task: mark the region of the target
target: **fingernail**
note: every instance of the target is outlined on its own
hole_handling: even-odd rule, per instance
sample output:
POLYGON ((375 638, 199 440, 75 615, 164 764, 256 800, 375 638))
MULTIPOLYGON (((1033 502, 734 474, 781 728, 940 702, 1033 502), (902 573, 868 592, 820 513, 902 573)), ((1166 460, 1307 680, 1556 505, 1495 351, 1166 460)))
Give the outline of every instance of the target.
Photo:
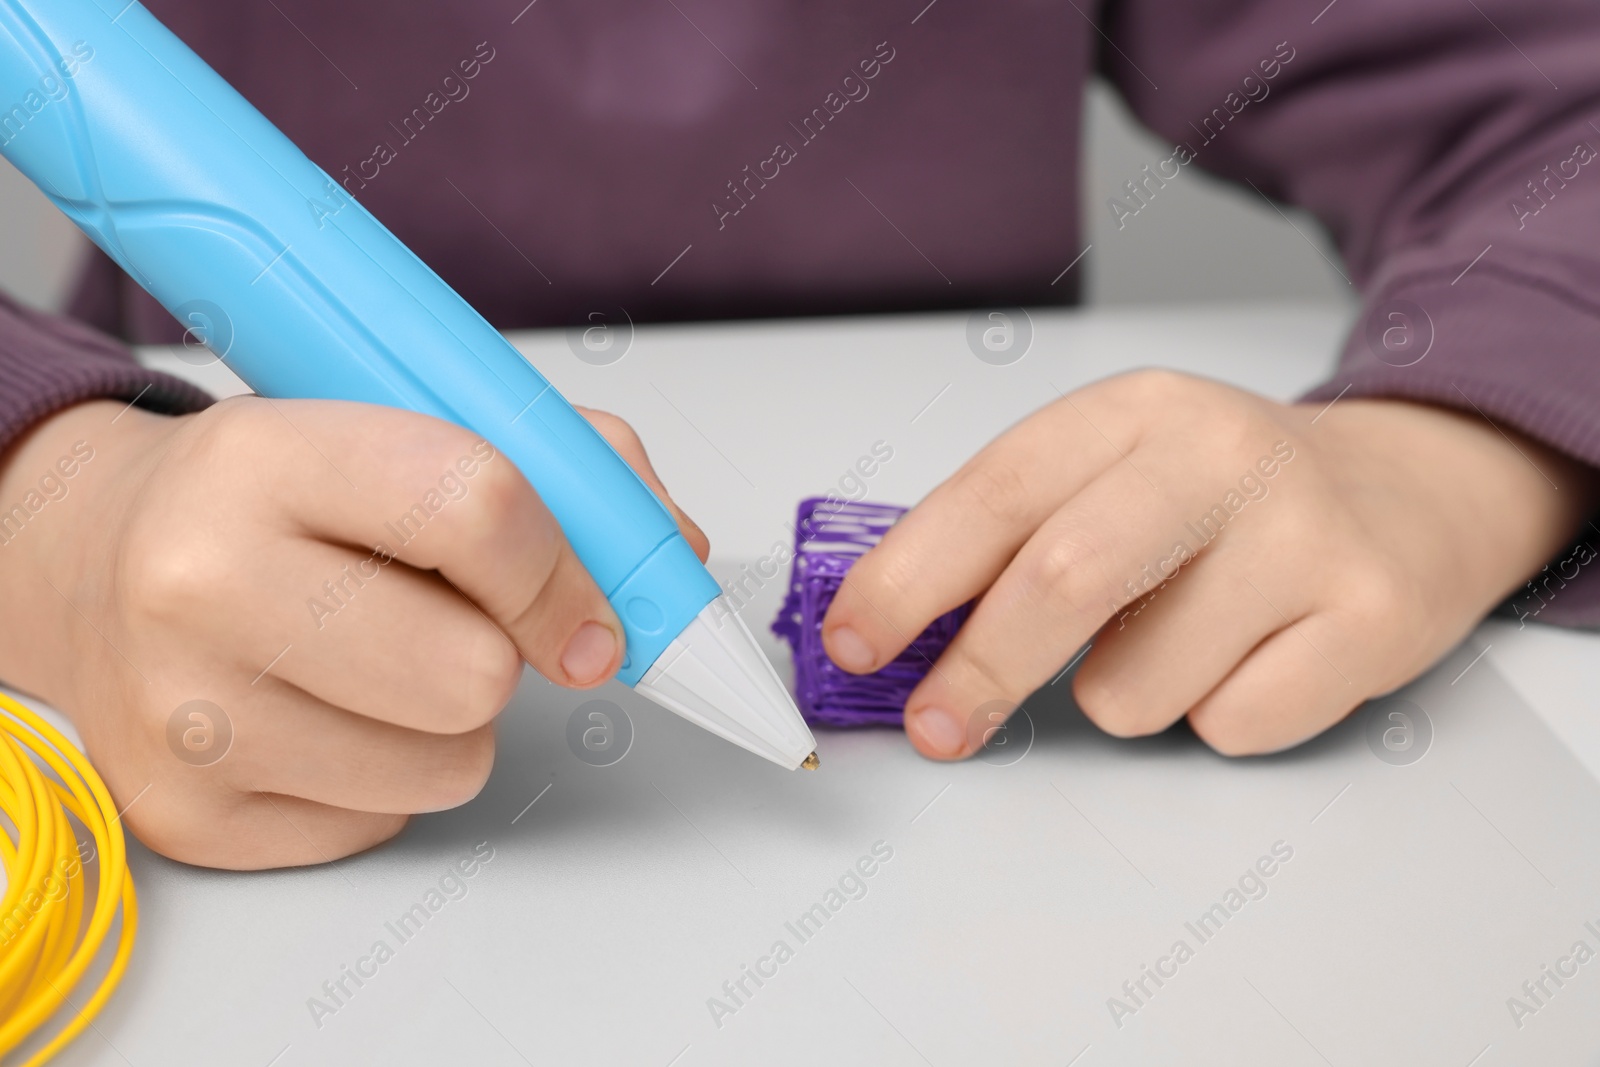
POLYGON ((570 639, 561 656, 560 665, 570 681, 576 684, 586 684, 596 680, 606 671, 615 655, 617 642, 611 630, 596 622, 590 621, 584 623, 570 639))
POLYGON ((836 664, 848 671, 859 673, 869 671, 874 665, 876 658, 872 649, 855 631, 847 627, 842 627, 831 632, 827 642, 830 655, 836 664))
POLYGON ((964 731, 960 723, 953 714, 941 708, 929 706, 911 717, 910 727, 924 743, 924 747, 942 755, 953 756, 960 754, 965 740, 964 731))

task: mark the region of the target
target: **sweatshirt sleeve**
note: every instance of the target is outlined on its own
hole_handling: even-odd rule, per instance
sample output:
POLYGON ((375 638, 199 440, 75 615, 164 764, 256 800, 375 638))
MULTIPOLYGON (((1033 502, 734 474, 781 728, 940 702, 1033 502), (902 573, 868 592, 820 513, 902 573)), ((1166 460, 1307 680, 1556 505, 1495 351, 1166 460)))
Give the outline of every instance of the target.
MULTIPOLYGON (((1600 33, 1600 7, 1591 0, 1406 0, 1108 0, 1102 11, 1101 68, 1147 124, 1174 144, 1174 155, 1142 170, 1104 209, 1123 222, 1194 165, 1240 182, 1246 195, 1299 204, 1320 218, 1341 251, 1346 277, 1363 297, 1363 313, 1344 346, 1337 373, 1306 398, 1326 403, 1356 397, 1399 397, 1474 412, 1500 428, 1513 428, 1588 464, 1600 467, 1600 33)), ((1523 619, 1600 628, 1600 522, 1595 522, 1505 607, 1523 619)))
POLYGON ((27 308, 0 292, 0 450, 8 446, 32 424, 71 405, 93 399, 119 399, 160 413, 179 414, 200 410, 212 401, 204 392, 173 377, 141 368, 125 346, 81 323, 27 308))

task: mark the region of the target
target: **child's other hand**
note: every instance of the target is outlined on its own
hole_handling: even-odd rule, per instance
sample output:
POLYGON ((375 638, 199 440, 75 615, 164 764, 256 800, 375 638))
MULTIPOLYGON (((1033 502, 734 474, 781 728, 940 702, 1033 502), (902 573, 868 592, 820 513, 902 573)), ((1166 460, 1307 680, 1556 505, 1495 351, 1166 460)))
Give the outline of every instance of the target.
MULTIPOLYGON (((410 814, 458 806, 479 792, 494 759, 492 720, 511 697, 526 661, 561 685, 587 689, 611 677, 621 661, 620 624, 535 492, 509 460, 460 427, 409 412, 358 404, 238 398, 192 416, 169 418, 107 402, 81 404, 48 419, 10 450, 0 474, 0 548, 0 677, 59 706, 73 720, 133 832, 154 849, 182 861, 237 869, 313 863, 360 851, 399 832, 410 814), (187 741, 231 728, 233 741, 222 758, 186 750, 187 741), (194 699, 213 703, 227 720, 190 719, 178 709, 194 699)), ((630 428, 613 416, 585 412, 665 500, 666 496, 630 428)), ((674 508, 687 536, 703 557, 705 536, 674 508)))
POLYGON ((1340 401, 1330 408, 1282 405, 1221 384, 1166 372, 1140 372, 1095 383, 1038 411, 988 446, 911 512, 855 566, 824 622, 826 647, 842 668, 863 673, 885 664, 936 616, 978 595, 982 598, 964 629, 907 703, 907 732, 920 752, 939 759, 968 756, 982 744, 995 707, 1012 707, 1056 676, 1083 642, 1096 638, 1073 683, 1077 702, 1098 726, 1119 737, 1157 733, 1186 715, 1199 737, 1224 754, 1263 753, 1294 745, 1335 724, 1362 701, 1412 680, 1460 641, 1487 612, 1570 541, 1596 502, 1596 472, 1475 415, 1395 401, 1340 401))

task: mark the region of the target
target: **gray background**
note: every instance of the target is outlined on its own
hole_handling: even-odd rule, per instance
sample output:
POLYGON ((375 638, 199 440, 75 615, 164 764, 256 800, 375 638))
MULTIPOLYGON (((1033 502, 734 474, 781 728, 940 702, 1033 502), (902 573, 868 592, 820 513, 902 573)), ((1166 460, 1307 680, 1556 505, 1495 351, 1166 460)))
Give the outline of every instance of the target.
MULTIPOLYGON (((1251 190, 1224 183, 1192 167, 1166 186, 1152 203, 1119 232, 1106 200, 1144 166, 1168 157, 1172 148, 1135 124, 1118 98, 1102 84, 1094 83, 1089 92, 1086 111, 1086 167, 1083 193, 1084 235, 1093 249, 1085 259, 1087 301, 1099 304, 1157 303, 1247 298, 1352 301, 1353 291, 1329 260, 1336 260, 1324 233, 1307 214, 1290 210, 1286 217, 1251 190)), ((0 288, 29 303, 50 309, 58 306, 85 241, 63 217, 7 163, 0 159, 0 288)))

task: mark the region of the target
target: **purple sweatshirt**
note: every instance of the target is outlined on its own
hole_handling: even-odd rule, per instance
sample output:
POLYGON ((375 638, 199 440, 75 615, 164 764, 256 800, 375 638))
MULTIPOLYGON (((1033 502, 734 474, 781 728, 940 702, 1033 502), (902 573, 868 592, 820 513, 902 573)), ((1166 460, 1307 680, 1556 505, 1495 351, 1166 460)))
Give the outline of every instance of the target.
MULTIPOLYGON (((638 321, 1069 303, 1079 271, 1051 284, 1078 251, 1078 160, 1084 80, 1096 69, 1112 80, 1141 119, 1174 146, 1098 209, 1124 220, 1184 169, 1197 165, 1314 212, 1330 230, 1367 305, 1335 376, 1314 398, 1391 395, 1478 412, 1600 466, 1600 13, 1593 0, 1044 0, 907 0, 886 5, 834 0, 308 0, 239 5, 189 0, 147 0, 151 9, 501 329, 569 324, 593 309, 623 305, 638 321)), ((194 389, 133 366, 124 348, 81 324, 128 342, 175 342, 181 331, 169 315, 96 251, 79 281, 67 320, 25 311, 0 297, 0 445, 46 414, 90 397, 121 397, 161 411, 192 411, 206 402, 194 389)), ((1565 553, 1513 604, 1538 620, 1600 626, 1594 549, 1565 553)))

